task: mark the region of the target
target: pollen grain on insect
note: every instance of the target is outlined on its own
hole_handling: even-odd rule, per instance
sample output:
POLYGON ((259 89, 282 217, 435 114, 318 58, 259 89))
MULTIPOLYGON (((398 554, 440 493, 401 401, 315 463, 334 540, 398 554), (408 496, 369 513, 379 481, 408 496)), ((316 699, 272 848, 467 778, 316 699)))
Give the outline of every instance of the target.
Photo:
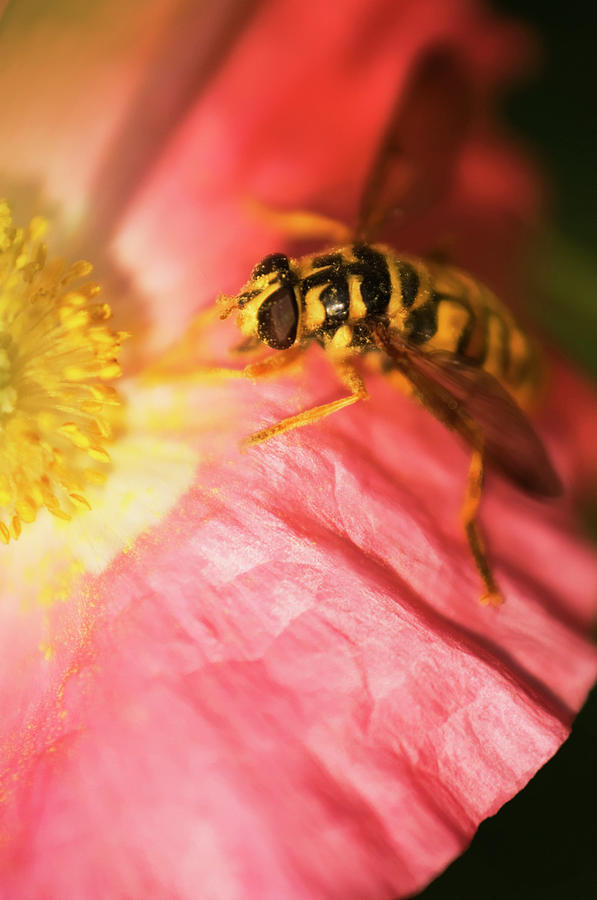
POLYGON ((86 279, 93 267, 84 259, 69 266, 61 259, 47 260, 43 237, 46 222, 35 217, 26 228, 14 228, 8 204, 0 200, 0 542, 7 544, 20 536, 24 524, 33 522, 42 508, 64 522, 91 506, 85 494, 86 485, 104 483, 110 456, 104 445, 111 440, 118 396, 110 381, 121 375, 117 357, 124 333, 109 329, 110 305, 97 299, 100 285, 86 279))

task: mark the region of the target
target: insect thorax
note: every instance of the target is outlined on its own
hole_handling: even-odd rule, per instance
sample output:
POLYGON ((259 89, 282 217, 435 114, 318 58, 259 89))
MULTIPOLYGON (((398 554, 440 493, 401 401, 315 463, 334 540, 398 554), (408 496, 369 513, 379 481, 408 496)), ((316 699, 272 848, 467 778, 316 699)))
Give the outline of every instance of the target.
POLYGON ((300 286, 304 307, 303 339, 314 338, 322 343, 345 344, 360 353, 376 347, 370 332, 374 323, 391 320, 395 327, 406 321, 408 310, 418 291, 418 275, 413 267, 396 259, 393 253, 384 247, 365 244, 353 244, 323 254, 305 257, 300 262, 300 286))
POLYGON ((356 244, 337 249, 324 254, 308 257, 301 261, 301 292, 304 304, 306 321, 305 336, 312 335, 323 341, 330 341, 343 326, 352 326, 353 338, 366 339, 366 329, 356 327, 386 315, 392 292, 391 280, 385 253, 366 244, 356 244))

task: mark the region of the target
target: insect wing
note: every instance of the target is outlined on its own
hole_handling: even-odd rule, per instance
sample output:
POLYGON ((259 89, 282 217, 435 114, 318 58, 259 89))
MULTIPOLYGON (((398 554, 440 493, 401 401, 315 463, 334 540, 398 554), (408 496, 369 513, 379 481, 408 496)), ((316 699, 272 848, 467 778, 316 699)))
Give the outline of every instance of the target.
POLYGON ((405 90, 401 90, 390 119, 390 123, 381 142, 363 192, 357 223, 358 238, 370 238, 371 232, 388 220, 393 213, 400 212, 403 218, 420 214, 440 198, 448 184, 467 130, 472 108, 470 82, 455 51, 446 47, 436 46, 421 56, 405 90))
POLYGON ((382 347, 411 382, 425 406, 447 426, 457 431, 472 445, 483 449, 486 460, 516 485, 530 493, 545 497, 556 497, 562 492, 562 486, 543 445, 528 418, 496 378, 484 370, 465 363, 448 353, 425 354, 383 331, 378 330, 377 336, 382 347))

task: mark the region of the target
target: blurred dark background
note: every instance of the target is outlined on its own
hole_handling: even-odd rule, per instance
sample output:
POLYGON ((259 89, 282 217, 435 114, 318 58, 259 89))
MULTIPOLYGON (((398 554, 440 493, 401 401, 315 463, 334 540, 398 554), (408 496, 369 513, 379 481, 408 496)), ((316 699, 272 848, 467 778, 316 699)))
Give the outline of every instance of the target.
POLYGON ((542 3, 538 0, 494 0, 493 6, 530 25, 539 38, 543 52, 541 68, 536 77, 509 99, 506 114, 516 132, 524 137, 543 166, 552 185, 552 221, 546 224, 546 232, 536 258, 537 293, 535 299, 535 312, 556 344, 562 346, 597 380, 597 179, 596 175, 597 155, 597 4, 575 0, 542 3))
MULTIPOLYGON (((526 139, 551 179, 553 190, 553 217, 538 245, 534 263, 537 293, 536 313, 547 333, 597 381, 597 153, 597 4, 530 0, 493 0, 494 7, 530 25, 543 43, 542 67, 538 75, 509 98, 504 111, 514 130, 526 139)), ((418 896, 418 900, 564 900, 595 900, 597 896, 597 688, 574 723, 571 737, 552 760, 533 778, 529 785, 494 817, 483 822, 469 850, 418 896)), ((592 515, 593 536, 597 536, 597 516, 592 515)))

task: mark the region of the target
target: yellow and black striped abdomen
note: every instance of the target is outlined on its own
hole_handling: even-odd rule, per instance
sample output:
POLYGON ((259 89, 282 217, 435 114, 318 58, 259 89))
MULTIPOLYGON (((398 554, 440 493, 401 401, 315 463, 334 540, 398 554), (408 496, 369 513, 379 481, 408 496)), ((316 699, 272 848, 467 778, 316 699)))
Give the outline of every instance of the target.
POLYGON ((537 357, 532 341, 517 324, 512 315, 489 289, 461 270, 409 257, 397 257, 390 251, 386 251, 393 291, 388 310, 390 324, 413 343, 428 351, 445 351, 482 368, 495 376, 523 407, 531 401, 537 386, 537 357))

